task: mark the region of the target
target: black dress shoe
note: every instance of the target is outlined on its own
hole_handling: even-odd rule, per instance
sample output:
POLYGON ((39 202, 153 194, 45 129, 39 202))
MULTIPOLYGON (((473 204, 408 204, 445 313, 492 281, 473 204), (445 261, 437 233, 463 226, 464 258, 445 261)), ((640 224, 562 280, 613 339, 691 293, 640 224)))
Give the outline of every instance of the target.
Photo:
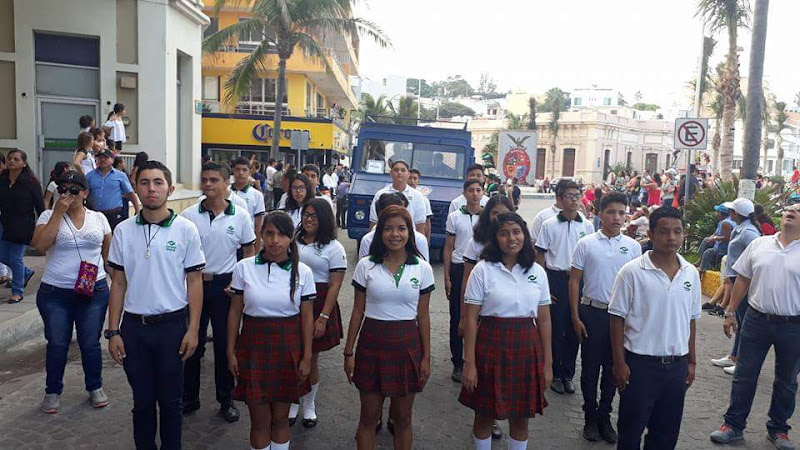
POLYGON ((602 418, 598 421, 598 430, 601 438, 605 441, 612 444, 617 442, 618 438, 617 432, 615 431, 611 422, 610 418, 606 416, 602 418))
POLYGON ((551 383, 551 387, 550 385, 551 390, 552 390, 558 394, 564 394, 565 392, 565 387, 563 381, 559 379, 554 379, 551 383))
POLYGON ((387 428, 392 435, 394 435, 394 426, 393 421, 391 417, 389 417, 387 421, 387 428))
POLYGON ((496 440, 502 438, 503 434, 502 430, 497 422, 498 421, 494 421, 492 426, 491 437, 491 438, 496 440))
POLYGON ((462 379, 463 371, 462 367, 458 366, 455 366, 453 370, 451 375, 451 379, 452 381, 457 383, 461 383, 462 379))
POLYGON ((597 420, 589 419, 588 421, 587 419, 583 428, 583 437, 587 440, 593 442, 597 441, 601 439, 601 435, 598 428, 598 424, 597 420))
POLYGON ((219 414, 224 418, 225 422, 226 421, 230 423, 238 421, 240 417, 240 413, 238 409, 231 403, 227 403, 220 406, 219 414))
POLYGON ((196 401, 184 402, 183 411, 183 415, 189 415, 193 413, 195 411, 199 410, 200 406, 200 402, 201 401, 197 400, 196 401))
POLYGON ((315 419, 303 419, 302 424, 304 428, 312 428, 316 426, 318 422, 318 419, 314 418, 315 419))
POLYGON ((569 379, 564 379, 566 380, 563 380, 564 391, 569 394, 574 394, 575 392, 575 387, 573 382, 569 379))

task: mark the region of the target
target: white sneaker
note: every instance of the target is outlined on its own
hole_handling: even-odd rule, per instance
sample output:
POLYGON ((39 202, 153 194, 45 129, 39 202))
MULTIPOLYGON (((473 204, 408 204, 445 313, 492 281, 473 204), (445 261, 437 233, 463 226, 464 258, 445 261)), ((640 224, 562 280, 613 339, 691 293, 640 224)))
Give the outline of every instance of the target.
POLYGON ((730 358, 730 355, 726 355, 725 357, 718 359, 712 359, 710 360, 711 362, 714 366, 726 368, 735 366, 735 362, 730 358))
POLYGON ((109 402, 109 400, 107 396, 104 392, 102 388, 97 389, 90 392, 90 400, 94 408, 101 408, 107 406, 109 402))
POLYGON ((735 371, 735 365, 731 366, 723 368, 724 372, 730 375, 733 375, 735 371))

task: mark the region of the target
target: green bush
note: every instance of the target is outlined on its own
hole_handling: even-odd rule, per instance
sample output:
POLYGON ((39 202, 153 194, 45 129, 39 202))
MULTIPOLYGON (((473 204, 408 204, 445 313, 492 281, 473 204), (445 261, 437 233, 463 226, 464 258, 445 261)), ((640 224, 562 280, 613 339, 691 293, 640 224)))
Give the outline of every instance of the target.
MULTIPOLYGON (((704 238, 713 234, 717 225, 715 206, 737 198, 739 180, 735 177, 732 181, 726 182, 718 181, 707 189, 697 194, 690 202, 687 213, 688 222, 687 245, 689 249, 696 250, 704 238)), ((780 209, 789 194, 782 190, 781 186, 773 186, 765 189, 757 190, 754 202, 763 206, 766 214, 776 218, 780 209)))

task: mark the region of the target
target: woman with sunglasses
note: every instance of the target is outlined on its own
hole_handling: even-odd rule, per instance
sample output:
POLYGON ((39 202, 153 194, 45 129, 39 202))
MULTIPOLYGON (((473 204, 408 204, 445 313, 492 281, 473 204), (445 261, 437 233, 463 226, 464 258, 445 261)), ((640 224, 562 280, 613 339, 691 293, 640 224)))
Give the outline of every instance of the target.
POLYGON ((51 414, 57 413, 60 408, 59 398, 63 389, 63 377, 73 330, 77 328, 77 336, 85 377, 85 388, 89 393, 92 406, 99 408, 108 405, 108 398, 102 388, 102 353, 99 340, 105 319, 109 296, 109 288, 104 267, 111 238, 111 228, 105 216, 84 206, 88 195, 86 178, 79 171, 69 170, 58 176, 58 198, 53 209, 45 211, 39 218, 31 244, 39 251, 46 254, 45 270, 37 296, 37 306, 44 323, 46 345, 46 383, 45 396, 41 404, 41 411, 51 414))
POLYGON ((301 216, 303 207, 315 197, 314 190, 308 177, 302 174, 295 174, 289 178, 289 192, 284 209, 287 214, 292 218, 295 228, 299 227, 302 219, 301 216))
MULTIPOLYGON (((314 337, 312 348, 311 372, 309 378, 312 390, 301 398, 303 413, 302 425, 308 429, 317 425, 315 399, 319 385, 320 377, 318 362, 319 353, 330 350, 339 345, 340 341, 343 336, 341 314, 337 300, 347 266, 347 260, 344 247, 336 239, 335 219, 329 202, 318 196, 303 207, 302 221, 296 237, 301 262, 311 267, 315 280, 317 296, 314 305, 314 337)), ((290 424, 294 423, 298 415, 299 405, 293 403, 289 416, 290 424)))

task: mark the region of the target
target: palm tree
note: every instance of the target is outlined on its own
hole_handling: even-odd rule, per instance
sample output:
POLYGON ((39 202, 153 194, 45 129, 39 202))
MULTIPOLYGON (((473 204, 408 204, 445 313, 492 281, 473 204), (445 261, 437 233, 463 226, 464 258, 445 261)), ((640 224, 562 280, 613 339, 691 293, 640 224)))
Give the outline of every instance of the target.
POLYGON ((323 64, 327 70, 331 70, 323 44, 328 37, 339 36, 350 39, 364 33, 382 47, 390 45, 389 39, 377 25, 372 22, 353 16, 354 0, 300 0, 296 1, 276 0, 214 0, 215 16, 226 6, 250 6, 251 17, 220 30, 205 39, 203 43, 204 51, 212 53, 223 51, 228 44, 243 35, 262 36, 261 43, 236 65, 225 84, 225 104, 234 105, 245 94, 249 92, 251 84, 262 73, 275 68, 267 66, 272 54, 277 53, 279 60, 278 66, 277 97, 274 119, 274 130, 271 152, 271 157, 277 157, 279 149, 281 118, 283 112, 282 101, 286 94, 286 64, 297 48, 307 56, 323 64))
POLYGON ((719 174, 720 144, 721 146, 721 125, 724 107, 723 93, 724 63, 720 63, 715 70, 715 74, 711 76, 710 86, 713 94, 709 107, 713 113, 715 128, 714 136, 712 142, 713 157, 712 164, 712 173, 719 174))
POLYGON ((511 130, 519 130, 527 128, 528 114, 516 115, 511 112, 507 112, 505 117, 506 119, 506 129, 511 130))
POLYGON ((362 96, 360 110, 363 116, 363 121, 372 121, 384 123, 393 123, 393 120, 388 116, 394 116, 395 114, 394 108, 391 102, 387 100, 386 95, 381 95, 376 99, 369 94, 365 93, 362 96))
POLYGON ((786 123, 788 119, 786 111, 787 106, 786 102, 779 101, 774 103, 775 112, 776 112, 775 118, 776 128, 776 146, 777 152, 776 171, 776 175, 782 177, 783 175, 783 167, 784 151, 782 147, 783 139, 781 133, 787 126, 786 123))
POLYGON ((551 156, 551 179, 555 178, 555 160, 559 127, 560 114, 564 107, 564 104, 566 100, 566 93, 559 88, 555 87, 550 89, 546 93, 546 97, 545 104, 547 108, 551 113, 551 117, 548 126, 551 140, 550 144, 551 156))
POLYGON ((527 128, 529 130, 536 130, 536 111, 537 103, 535 97, 529 97, 529 108, 527 128))
POLYGON ((417 110, 419 106, 413 96, 406 96, 399 99, 397 109, 394 113, 396 123, 406 125, 416 125, 417 110))
POLYGON ((722 137, 720 160, 720 172, 723 180, 727 181, 731 178, 733 157, 733 135, 731 131, 734 125, 734 119, 737 100, 740 93, 739 85, 740 79, 739 75, 737 45, 738 27, 748 25, 750 16, 749 0, 698 0, 696 15, 702 16, 706 28, 712 32, 718 32, 726 28, 728 36, 728 50, 724 75, 724 83, 722 137))
POLYGON ((769 131, 771 119, 771 110, 774 105, 774 97, 767 92, 766 88, 764 88, 764 94, 763 98, 764 100, 762 116, 762 125, 763 129, 761 146, 763 154, 763 160, 762 167, 765 174, 767 170, 769 143, 769 131))

